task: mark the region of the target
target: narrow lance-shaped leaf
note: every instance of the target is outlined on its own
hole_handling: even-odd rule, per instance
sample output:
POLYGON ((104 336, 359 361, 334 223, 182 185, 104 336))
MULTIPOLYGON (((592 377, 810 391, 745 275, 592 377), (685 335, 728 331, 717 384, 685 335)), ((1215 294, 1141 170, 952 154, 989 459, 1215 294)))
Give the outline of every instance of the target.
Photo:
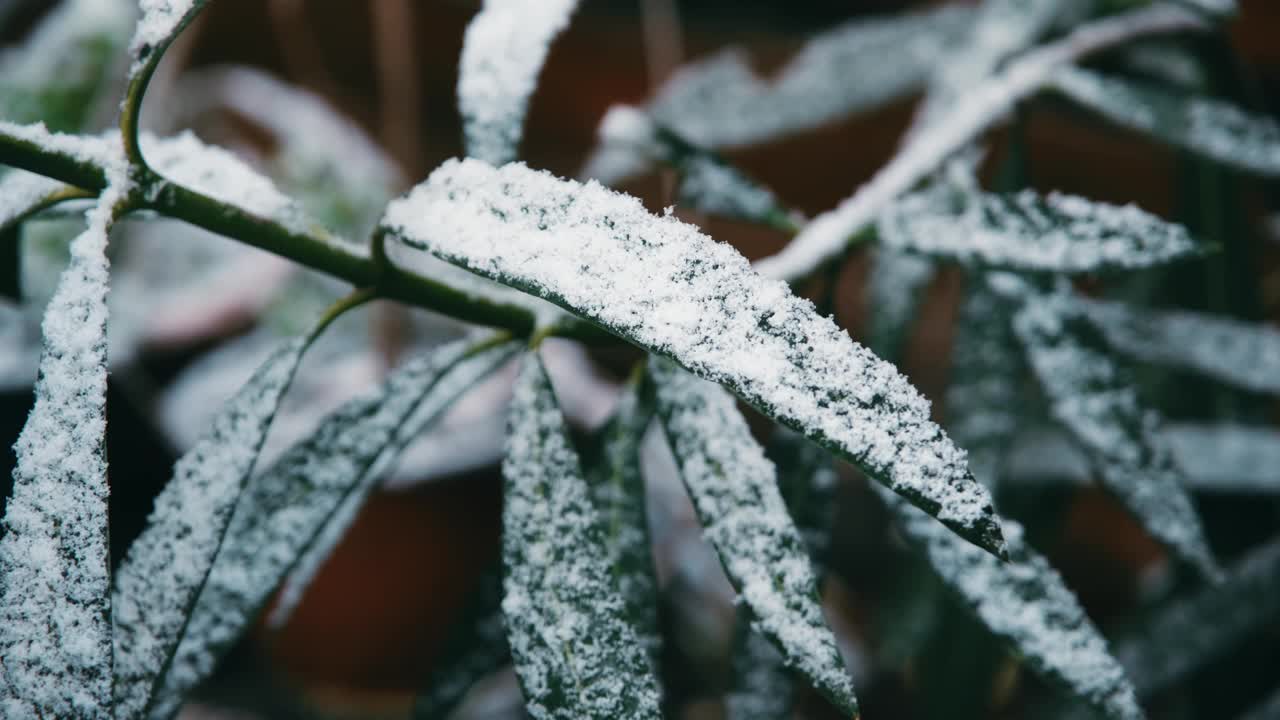
POLYGON ((71 259, 46 310, 43 327, 44 347, 35 391, 36 402, 14 448, 17 459, 0 541, 0 714, 12 717, 109 718, 112 679, 105 432, 108 262, 106 252, 109 231, 121 192, 111 187, 88 216, 89 226, 71 245, 71 259))
POLYGON ((1052 87, 1071 100, 1100 114, 1112 123, 1152 135, 1162 141, 1237 168, 1267 176, 1280 176, 1280 123, 1269 117, 1249 113, 1227 102, 1196 96, 1181 95, 1151 84, 1109 76, 1078 68, 1067 68, 1055 75, 1052 87))
POLYGON ((1193 371, 1250 391, 1280 395, 1280 330, 1264 323, 1250 323, 1226 317, 1181 310, 1149 310, 1114 302, 1085 301, 1083 305, 1087 317, 1101 332, 1110 347, 1137 360, 1193 371))
POLYGON ((886 502, 905 536, 923 550, 930 564, 941 579, 992 633, 1010 645, 1033 671, 1098 710, 1106 719, 1133 720, 1143 718, 1134 690, 1119 662, 1109 654, 1105 639, 1088 618, 1076 598, 1049 563, 1023 540, 1021 525, 1005 520, 1010 559, 1003 562, 959 541, 934 520, 882 489, 873 487, 886 502))
POLYGON ((231 515, 249 478, 281 400, 313 335, 291 339, 275 350, 246 383, 218 412, 204 436, 175 464, 173 476, 156 499, 147 526, 130 548, 115 577, 112 598, 114 645, 116 718, 144 717, 155 684, 175 651, 190 613, 222 543, 231 515))
POLYGON ((660 718, 659 695, 653 670, 609 570, 605 537, 551 384, 536 353, 525 356, 515 385, 508 423, 507 455, 504 461, 503 560, 505 571, 502 608, 516 670, 530 715, 537 720, 564 719, 660 718))
POLYGON ((969 265, 1026 272, 1081 273, 1140 269, 1196 255, 1201 251, 1184 228, 1129 205, 1121 207, 1054 192, 1044 195, 1028 190, 1010 195, 959 191, 940 183, 896 201, 879 217, 878 240, 887 247, 969 265))
POLYGON ((139 0, 138 4, 141 14, 129 47, 133 60, 129 73, 131 83, 139 81, 146 82, 169 46, 204 7, 209 0, 139 0))
POLYGON ((826 623, 817 594, 817 582, 802 539, 791 518, 779 490, 775 470, 753 437, 732 396, 717 385, 693 377, 670 362, 656 358, 651 361, 659 416, 688 491, 708 539, 717 552, 729 578, 752 615, 754 628, 772 640, 786 657, 786 663, 846 714, 857 716, 857 700, 833 634, 826 623))
MULTIPOLYGON (((808 550, 820 585, 824 562, 830 543, 831 524, 834 514, 834 492, 837 478, 829 454, 803 437, 784 428, 778 428, 769 444, 766 455, 777 465, 779 487, 787 508, 808 550)), ((797 696, 793 672, 786 667, 785 658, 767 637, 752 627, 751 615, 746 608, 740 608, 737 615, 733 648, 731 688, 726 698, 726 713, 729 720, 774 720, 790 716, 797 696)))
POLYGON ((529 101, 535 90, 538 76, 547 57, 551 42, 567 25, 578 0, 486 0, 482 9, 472 20, 467 29, 459 68, 458 101, 469 155, 496 164, 515 160, 529 101))
MULTIPOLYGON (((427 392, 434 392, 442 375, 465 355, 469 343, 463 341, 409 362, 393 373, 382 386, 351 401, 329 416, 312 435, 295 445, 251 483, 235 508, 226 536, 190 616, 168 671, 157 686, 149 717, 155 720, 170 718, 188 692, 210 674, 219 658, 231 647, 268 600, 274 590, 350 493, 373 482, 371 470, 391 443, 400 441, 399 432, 427 392)), ((486 372, 493 367, 478 360, 509 357, 510 347, 483 353, 476 360, 486 372)), ((475 379, 473 363, 465 363, 457 368, 469 383, 475 379)), ((467 387, 449 382, 439 386, 440 390, 456 393, 467 387)))
POLYGON ((988 289, 982 277, 974 275, 962 301, 951 356, 951 376, 946 395, 949 431, 969 453, 969 464, 976 478, 992 489, 999 484, 1003 460, 1028 409, 1019 381, 1026 375, 1020 347, 1011 327, 1013 306, 988 289))
MULTIPOLYGON (((1212 493, 1280 493, 1280 475, 1275 470, 1280 464, 1280 433, 1273 428, 1227 423, 1204 424, 1194 423, 1169 423, 1159 430, 1165 444, 1172 451, 1176 465, 1182 469, 1187 486, 1197 492, 1212 493)), ((1092 475, 1087 456, 1065 435, 1042 430, 1025 433, 1015 445, 1009 456, 1009 475, 1025 482, 1053 482, 1086 483, 1092 475)))
MULTIPOLYGON (((501 342, 501 336, 493 336, 476 342, 448 373, 441 377, 398 430, 394 441, 385 448, 365 473, 359 485, 353 489, 327 519, 319 534, 311 541, 297 560, 282 585, 267 619, 268 626, 277 629, 284 626, 304 597, 307 590, 357 518, 369 495, 399 461, 409 446, 416 440, 467 390, 515 352, 515 345, 508 344, 491 351, 490 345, 501 342)), ((446 350, 441 350, 445 362, 449 357, 446 350)))
MULTIPOLYGON (((1052 414, 1085 448, 1099 471, 1102 482, 1154 538, 1166 545, 1181 559, 1208 577, 1218 572, 1181 473, 1158 430, 1162 422, 1157 413, 1141 406, 1136 386, 1122 367, 1100 347, 1100 342, 1079 305, 1065 293, 1042 294, 1026 290, 1025 300, 1012 321, 1031 367, 1048 398, 1052 414)), ((1018 282, 1015 278, 1001 277, 995 281, 1007 290, 1018 282)))
POLYGON ((726 385, 758 409, 862 467, 872 477, 934 514, 957 532, 995 553, 1001 551, 1000 531, 987 491, 967 473, 963 454, 929 418, 929 405, 892 366, 851 341, 830 319, 819 317, 810 302, 794 297, 784 283, 763 278, 732 247, 715 242, 672 217, 653 217, 636 200, 590 183, 583 185, 513 164, 498 170, 474 160, 447 162, 411 194, 392 203, 382 226, 406 245, 424 250, 479 274, 547 299, 653 352, 670 357, 700 376, 726 385))
POLYGON ((601 432, 600 458, 594 465, 588 464, 585 474, 592 500, 602 522, 609 565, 636 632, 655 666, 661 650, 657 611, 659 605, 658 588, 646 509, 646 489, 640 466, 640 451, 643 439, 654 412, 651 389, 644 387, 645 373, 637 372, 624 388, 613 415, 601 432))
POLYGON ((501 573, 496 568, 481 579, 479 587, 469 599, 465 615, 454 627, 435 667, 427 678, 427 682, 415 697, 411 713, 412 720, 445 720, 461 702, 469 690, 481 681, 511 663, 511 654, 501 610, 502 588, 501 573))
POLYGON ((889 247, 880 247, 872 256, 872 263, 866 291, 870 314, 867 340, 869 347, 881 357, 894 361, 901 358, 925 294, 935 275, 935 266, 929 259, 889 247))

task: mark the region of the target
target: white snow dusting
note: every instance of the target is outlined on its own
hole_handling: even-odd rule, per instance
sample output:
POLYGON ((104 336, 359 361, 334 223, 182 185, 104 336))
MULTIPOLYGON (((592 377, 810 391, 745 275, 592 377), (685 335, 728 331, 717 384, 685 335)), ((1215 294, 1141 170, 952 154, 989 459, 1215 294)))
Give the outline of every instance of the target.
POLYGON ((486 0, 482 9, 472 20, 467 29, 459 68, 458 106, 462 115, 468 155, 496 164, 515 160, 529 101, 536 88, 538 76, 547 57, 551 42, 567 25, 578 0, 486 0))
POLYGON ((310 338, 295 338, 280 346, 231 400, 225 404, 202 439, 176 463, 173 476, 157 498, 148 523, 116 573, 112 597, 114 640, 116 711, 123 717, 141 717, 149 702, 153 683, 178 644, 179 636, 218 551, 232 513, 253 468, 279 404, 292 379, 310 338))
POLYGON ((651 216, 636 200, 591 183, 583 185, 513 164, 497 170, 477 160, 448 161, 408 196, 390 203, 384 225, 401 241, 483 275, 544 297, 653 351, 674 358, 700 376, 728 386, 759 409, 845 457, 977 543, 999 552, 999 530, 986 491, 967 474, 963 455, 929 419, 929 405, 892 366, 851 341, 831 320, 819 317, 809 302, 792 296, 784 283, 761 278, 733 248, 713 241, 674 218, 651 216))
POLYGON ((130 44, 130 52, 134 59, 129 75, 134 77, 148 67, 153 67, 158 61, 158 54, 162 52, 191 18, 202 9, 207 0, 139 0, 138 4, 141 14, 130 44))
POLYGON ((804 543, 779 492, 775 469, 753 437, 732 396, 717 385, 693 377, 669 361, 653 357, 650 371, 656 388, 658 413, 708 541, 716 550, 729 577, 752 616, 754 628, 775 642, 786 658, 786 664, 808 679, 820 692, 845 713, 857 715, 857 703, 850 679, 818 600, 816 578, 804 543))
POLYGON ((660 718, 659 696, 653 670, 610 572, 603 530, 549 381, 536 353, 526 356, 515 387, 508 425, 507 456, 502 466, 505 480, 503 524, 504 597, 502 603, 508 637, 529 714, 536 720, 565 719, 660 718))
POLYGON ((47 308, 43 325, 44 345, 34 407, 14 448, 17 459, 12 497, 8 500, 0 546, 0 691, 0 714, 9 717, 109 718, 112 673, 107 528, 107 470, 104 452, 107 343, 106 339, 108 271, 107 242, 117 205, 128 191, 128 180, 117 175, 88 216, 88 228, 71 243, 71 259, 47 308))

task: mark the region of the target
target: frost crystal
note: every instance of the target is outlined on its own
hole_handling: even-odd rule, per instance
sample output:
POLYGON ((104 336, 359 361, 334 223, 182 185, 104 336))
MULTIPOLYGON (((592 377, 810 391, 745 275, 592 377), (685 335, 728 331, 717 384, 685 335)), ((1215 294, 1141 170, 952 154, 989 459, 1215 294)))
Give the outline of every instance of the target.
POLYGON ((905 197, 890 206, 880 217, 877 236, 885 246, 968 264, 1031 272, 1086 273, 1110 270, 1143 268, 1192 255, 1198 247, 1183 227, 1164 221, 1131 205, 1120 207, 1054 192, 1044 196, 1029 190, 1010 195, 958 192, 942 183, 905 197))
POLYGON ((937 522, 879 487, 875 488, 893 512, 903 533, 923 549, 933 569, 993 633, 1010 644, 1032 670, 1098 709, 1104 717, 1119 720, 1138 720, 1144 717, 1133 688, 1119 662, 1108 651, 1106 641, 1085 614, 1078 601, 1049 563, 1024 541, 1021 525, 1007 519, 1004 524, 1010 559, 1003 562, 957 539, 937 522))
POLYGON ((236 507, 222 545, 189 620, 171 666, 158 688, 150 717, 157 720, 171 716, 185 694, 211 672, 217 660, 236 641, 304 551, 352 492, 367 492, 373 468, 425 394, 434 387, 441 373, 459 359, 465 345, 458 343, 408 363, 391 375, 383 386, 354 399, 328 417, 315 432, 285 453, 278 461, 251 482, 236 507))
POLYGON ((1225 317, 1187 311, 1157 311, 1140 309, 1119 303, 1094 301, 1083 304, 1088 318, 1102 332, 1108 344, 1123 353, 1139 360, 1197 372, 1250 391, 1280 395, 1280 331, 1268 325, 1240 321, 1225 317))
POLYGON ((1229 103, 1201 97, 1179 95, 1155 86, 1136 81, 1112 77, 1076 68, 1061 70, 1054 78, 1053 87, 1072 100, 1096 112, 1115 124, 1151 134, 1165 142, 1208 157, 1223 163, 1268 176, 1280 175, 1280 124, 1271 118, 1248 113, 1229 103))
POLYGON ((1029 362, 1050 401, 1052 414, 1085 447, 1099 470, 1102 481, 1155 538, 1168 546, 1182 559, 1210 578, 1217 574, 1201 525, 1170 449, 1158 430, 1162 420, 1139 403, 1136 386, 1112 357, 1090 344, 1092 330, 1081 307, 1065 294, 1030 295, 1015 316, 1013 326, 1024 347, 1029 362))
POLYGON ((117 572, 112 597, 116 709, 120 717, 142 717, 157 677, 176 648, 181 633, 220 546, 234 507, 249 477, 281 399, 290 384, 309 338, 290 340, 275 351, 248 382, 219 412, 205 436, 175 464, 173 477, 157 498, 146 528, 134 544, 117 572))
POLYGON ((17 457, 13 491, 7 505, 0 542, 0 715, 11 717, 107 718, 111 693, 111 641, 107 531, 107 469, 104 455, 108 265, 106 250, 114 207, 125 190, 112 186, 88 215, 88 228, 71 243, 71 259, 46 310, 43 327, 44 345, 34 407, 14 448, 17 457))
POLYGON ((551 42, 567 25, 578 0, 486 0, 483 9, 473 19, 467 29, 459 68, 458 105, 462 115, 468 155, 496 164, 515 160, 529 101, 536 88, 538 76, 547 57, 551 42))
POLYGON ((590 183, 583 185, 513 164, 498 170, 474 160, 447 162, 409 195, 390 204, 383 225, 407 245, 427 251, 477 273, 548 299, 654 352, 672 357, 702 377, 727 385, 758 409, 862 467, 870 475, 934 514, 962 535, 998 553, 1000 532, 987 492, 967 472, 964 455, 929 418, 929 405, 892 366, 851 341, 831 320, 819 317, 810 302, 792 296, 784 282, 762 279, 731 246, 716 243, 673 217, 653 217, 634 199, 590 183))
POLYGON ((515 385, 508 426, 507 456, 504 461, 503 558, 505 570, 503 608, 512 654, 530 715, 536 720, 565 719, 661 718, 658 690, 647 655, 628 619, 628 612, 609 571, 605 538, 549 380, 536 354, 527 355, 515 385))
POLYGON ((816 579, 802 539, 789 514, 778 487, 775 469, 753 438, 731 395, 717 386, 689 375, 669 361, 653 358, 651 370, 656 389, 659 416, 707 538, 718 553, 727 574, 753 618, 753 627, 776 643, 785 656, 787 665, 806 677, 824 696, 846 713, 857 714, 857 703, 851 682, 818 600, 816 579))

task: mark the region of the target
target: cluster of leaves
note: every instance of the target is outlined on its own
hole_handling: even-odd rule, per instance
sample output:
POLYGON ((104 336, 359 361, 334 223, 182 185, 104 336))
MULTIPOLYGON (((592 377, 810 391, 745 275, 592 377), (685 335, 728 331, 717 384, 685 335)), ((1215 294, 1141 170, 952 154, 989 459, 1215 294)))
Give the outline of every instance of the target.
POLYGON ((368 496, 413 440, 477 381, 522 352, 507 424, 503 558, 453 642, 457 659, 426 682, 414 714, 442 718, 482 676, 510 662, 534 718, 661 717, 659 602, 638 456, 647 427, 660 425, 694 509, 741 602, 731 717, 785 717, 799 677, 848 717, 859 714, 852 678, 819 602, 835 459, 862 471, 933 575, 991 633, 1072 700, 1103 718, 1143 718, 1139 698, 1177 681, 1275 615, 1280 561, 1273 541, 1224 571, 1211 553, 1190 492, 1204 481, 1178 448, 1211 447, 1221 476, 1254 478, 1254 490, 1280 491, 1250 463, 1278 454, 1275 433, 1236 425, 1166 426, 1127 360, 1167 363, 1256 391, 1276 392, 1277 333, 1221 318, 1085 299, 1068 280, 1079 275, 1114 277, 1202 256, 1208 249, 1181 227, 1142 211, 1055 193, 983 190, 974 173, 982 134, 1039 92, 1054 91, 1109 120, 1253 174, 1280 176, 1280 126, 1242 109, 1078 67, 1086 55, 1157 33, 1208 31, 1232 3, 1141 3, 1120 13, 1095 15, 1087 3, 1000 0, 844 26, 819 37, 768 82, 755 77, 736 53, 686 66, 644 107, 611 110, 587 173, 612 184, 664 162, 681 174, 683 203, 796 232, 785 251, 752 265, 732 248, 597 182, 564 180, 516 162, 525 112, 551 41, 570 22, 573 0, 487 0, 467 30, 458 86, 469 158, 447 162, 384 211, 368 244, 346 241, 307 217, 307 209, 234 157, 187 134, 159 139, 137 130, 143 97, 163 52, 206 4, 203 0, 140 0, 118 129, 95 135, 60 134, 39 123, 102 86, 100 50, 125 46, 117 31, 132 6, 68 1, 32 39, 32 55, 53 42, 85 59, 70 91, 44 81, 4 93, 0 161, 16 167, 0 180, 0 243, 6 268, 18 268, 21 233, 50 207, 72 200, 92 205, 44 313, 35 406, 16 447, 18 462, 0 541, 0 708, 7 717, 170 718, 283 585, 286 615, 368 496), (180 220, 275 253, 356 286, 307 332, 278 345, 179 461, 144 530, 114 574, 107 560, 105 422, 108 241, 113 226, 136 212, 180 220), (1027 420, 1048 421, 1068 434, 1077 460, 1063 476, 1094 476, 1175 559, 1206 583, 1112 646, 1019 524, 996 514, 995 495, 1024 479, 1008 462, 1027 420), (491 328, 407 361, 376 387, 341 406, 265 468, 257 468, 265 439, 305 353, 338 315, 376 296, 398 300, 491 328), (815 126, 924 87, 926 100, 898 156, 847 201, 808 222, 716 153, 815 126), (647 352, 590 454, 579 454, 538 349, 550 336, 631 344, 647 352), (930 419, 930 406, 893 365, 924 285, 942 262, 963 266, 968 279, 950 392, 951 436, 930 419), (840 265, 855 245, 876 246, 874 355, 794 291, 822 268, 840 265), (752 436, 738 399, 780 426, 768 452, 752 436), (1021 402, 1015 385, 1029 377, 1045 402, 1021 402), (1232 624, 1210 622, 1230 607, 1232 624))

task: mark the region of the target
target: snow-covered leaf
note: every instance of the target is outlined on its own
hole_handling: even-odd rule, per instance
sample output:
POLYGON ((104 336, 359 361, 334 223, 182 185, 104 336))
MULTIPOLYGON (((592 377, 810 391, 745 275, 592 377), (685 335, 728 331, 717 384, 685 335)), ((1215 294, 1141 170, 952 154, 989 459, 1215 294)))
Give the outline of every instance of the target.
POLYGON ((1193 371, 1250 391, 1280 395, 1280 330, 1264 323, 1250 323, 1226 317, 1181 310, 1149 310, 1115 302, 1091 301, 1084 304, 1088 319, 1100 330, 1109 345, 1119 352, 1138 360, 1193 371))
POLYGON ((1000 530, 986 490, 969 476, 961 452, 929 418, 929 405, 894 368, 855 343, 829 319, 818 316, 811 303, 793 296, 784 282, 761 278, 731 246, 715 242, 675 218, 650 215, 638 201, 591 183, 579 184, 513 164, 498 170, 476 160, 447 162, 409 195, 390 204, 382 226, 405 245, 427 251, 471 271, 545 298, 651 351, 672 358, 702 377, 724 384, 767 415, 805 434, 935 515, 965 537, 994 552, 1000 552, 1000 530))
POLYGON ((1043 195, 1027 189, 1012 195, 961 192, 940 182, 923 191, 907 195, 891 205, 878 219, 878 240, 887 247, 967 264, 1028 272, 1083 273, 1144 268, 1197 254, 1199 248, 1184 228, 1131 206, 1116 206, 1055 192, 1043 195))
POLYGON ((1252 550, 1228 569, 1221 583, 1201 588, 1187 596, 1177 598, 1158 608, 1128 632, 1121 634, 1114 644, 1116 657, 1123 663, 1139 693, 1146 695, 1168 688, 1219 659, 1260 630, 1273 625, 1280 608, 1280 540, 1272 540, 1252 550))
POLYGON ((775 469, 753 437, 732 396, 717 385, 696 378, 669 361, 653 357, 650 367, 656 390, 658 414, 706 536, 719 555, 728 576, 753 618, 753 627, 774 642, 785 656, 787 665, 806 678, 824 696, 848 715, 857 715, 857 703, 849 675, 820 607, 816 578, 803 541, 792 520, 778 487, 775 469))
MULTIPOLYGON (((1142 406, 1136 386, 1123 367, 1104 350, 1081 305, 1065 292, 1040 294, 1029 290, 1012 323, 1030 365, 1049 401, 1052 416, 1068 430, 1087 451, 1098 470, 1102 484, 1115 495, 1152 536, 1170 548, 1181 559, 1209 577, 1218 571, 1179 468, 1159 428, 1162 422, 1157 413, 1142 406)), ((999 283, 1016 279, 1001 277, 995 281, 999 283)))
POLYGON ((503 560, 505 571, 502 608, 515 667, 530 715, 537 720, 566 719, 661 718, 657 685, 650 662, 610 572, 605 536, 549 379, 536 353, 527 354, 515 385, 508 424, 507 454, 504 461, 503 560))
POLYGON ((1021 349, 1011 327, 1013 306, 989 289, 981 276, 973 275, 960 307, 952 349, 950 378, 945 399, 950 434, 969 452, 969 465, 977 479, 993 489, 999 483, 1003 458, 1012 442, 1027 409, 1020 381, 1026 374, 1021 349))
POLYGON ((876 354, 891 361, 900 360, 926 292, 935 275, 935 265, 928 258, 889 247, 879 247, 871 257, 871 267, 866 287, 867 300, 870 313, 867 343, 876 354))
POLYGON ((1236 15, 1239 10, 1237 0, 1176 0, 1174 1, 1193 9, 1208 13, 1215 16, 1222 17, 1228 17, 1236 15))
POLYGON ((170 45, 204 7, 209 0, 139 0, 138 4, 141 14, 129 47, 133 62, 128 71, 132 83, 141 77, 146 82, 146 76, 151 74, 170 45))
POLYGON ((21 223, 29 216, 67 196, 74 189, 60 182, 21 170, 14 170, 5 173, 0 179, 0 297, 5 297, 16 301, 21 299, 21 223))
POLYGON ((93 117, 97 100, 104 96, 115 61, 128 40, 136 14, 136 4, 130 0, 66 0, 40 20, 21 44, 0 51, 0 117, 16 122, 43 122, 53 129, 66 132, 81 131, 93 117))
MULTIPOLYGON (((209 675, 218 659, 232 646, 308 546, 312 544, 350 494, 367 491, 385 466, 381 458, 409 441, 400 434, 420 406, 445 404, 427 401, 438 388, 454 394, 466 386, 440 378, 464 356, 471 342, 461 341, 409 362, 389 376, 383 385, 354 399, 326 418, 311 436, 306 437, 250 483, 236 507, 223 542, 188 621, 169 670, 157 687, 150 718, 169 718, 187 692, 209 675)), ((493 362, 495 353, 508 358, 510 346, 480 354, 493 362)), ((465 363, 458 367, 470 382, 476 378, 465 363)))
POLYGON ((766 80, 755 74, 742 50, 726 50, 678 70, 647 106, 654 119, 704 148, 734 147, 754 144, 813 128, 865 109, 883 104, 921 87, 938 59, 966 32, 973 18, 973 10, 952 5, 933 10, 851 22, 812 38, 783 68, 766 80))
POLYGON ((156 681, 176 649, 180 636, 224 537, 230 517, 252 471, 272 420, 313 335, 285 341, 263 364, 252 377, 222 408, 200 441, 176 462, 172 478, 158 496, 147 524, 116 573, 112 597, 116 718, 143 718, 156 681))
POLYGON ((640 452, 643 438, 653 416, 653 398, 643 382, 644 374, 637 374, 625 387, 612 417, 600 432, 600 456, 595 464, 586 464, 585 473, 592 500, 603 524, 608 562, 639 639, 655 664, 661 649, 661 638, 658 627, 658 588, 646 509, 646 489, 640 466, 640 452))
POLYGON ((1005 520, 1010 560, 1003 562, 957 539, 933 519, 880 488, 874 487, 893 513, 903 534, 922 549, 934 571, 991 632, 1010 645, 1033 671, 1100 711, 1103 717, 1119 720, 1143 718, 1134 690, 1119 662, 1109 653, 1105 639, 1088 618, 1076 598, 1049 563, 1024 541, 1021 525, 1005 520))
POLYGON ((0 539, 0 714, 10 717, 109 718, 112 679, 105 432, 108 262, 106 252, 110 228, 121 191, 111 188, 88 215, 89 227, 71 243, 71 259, 47 308, 43 325, 44 345, 34 407, 14 448, 17 460, 0 539))
POLYGON ((1209 98, 1179 94, 1151 84, 1109 76, 1078 68, 1061 70, 1054 78, 1053 87, 1067 97, 1118 125, 1153 135, 1162 141, 1235 167, 1267 176, 1280 176, 1280 124, 1273 118, 1248 112, 1226 102, 1209 98))
POLYGON ((570 17, 577 5, 577 0, 485 0, 483 7, 468 26, 459 67, 458 106, 462 115, 468 155, 496 164, 502 164, 516 158, 528 104, 536 88, 538 76, 547 57, 551 42, 568 25, 570 17))
MULTIPOLYGON (((831 539, 831 528, 835 507, 834 493, 837 479, 830 455, 802 436, 780 427, 769 442, 766 454, 777 466, 778 484, 786 506, 808 550, 815 573, 820 584, 831 539)), ((787 668, 784 657, 767 637, 752 627, 751 614, 746 608, 738 608, 732 659, 732 684, 726 699, 726 715, 731 720, 773 720, 790 716, 797 695, 792 671, 787 668)))
POLYGON ((501 573, 495 570, 480 579, 479 587, 468 600, 466 613, 454 626, 434 668, 415 697, 412 710, 412 720, 445 720, 464 698, 468 691, 482 680, 510 663, 511 653, 501 612, 502 584, 501 573))
MULTIPOLYGON (((1160 431, 1165 445, 1172 451, 1175 463, 1182 470, 1187 486, 1196 492, 1262 494, 1280 493, 1280 475, 1274 471, 1280 464, 1280 433, 1273 428, 1227 423, 1206 424, 1190 423, 1168 423, 1160 431)), ((1022 434, 1011 450, 1008 460, 1009 475, 1024 481, 1086 483, 1092 476, 1088 458, 1070 438, 1055 432, 1041 429, 1022 434)))

